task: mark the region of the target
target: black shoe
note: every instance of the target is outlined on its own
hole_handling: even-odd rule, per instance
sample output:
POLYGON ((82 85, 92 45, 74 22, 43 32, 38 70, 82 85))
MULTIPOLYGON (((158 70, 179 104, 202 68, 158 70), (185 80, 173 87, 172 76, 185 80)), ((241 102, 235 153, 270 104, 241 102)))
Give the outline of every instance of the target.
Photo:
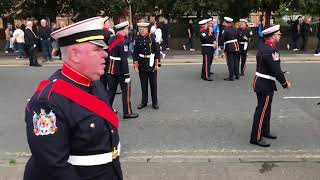
POLYGON ((213 81, 213 79, 211 78, 207 78, 209 79, 205 79, 203 80, 209 81, 213 81))
POLYGON ((234 79, 226 78, 223 79, 226 81, 234 81, 234 79))
POLYGON ((260 141, 254 140, 255 141, 250 140, 250 143, 256 145, 263 147, 270 147, 270 143, 266 142, 267 141, 261 140, 260 141))
POLYGON ((237 77, 234 79, 238 80, 241 78, 237 77))
POLYGON ((32 66, 38 67, 41 67, 43 65, 37 64, 32 66))
POLYGON ((137 109, 141 109, 147 106, 147 104, 142 104, 144 103, 140 104, 137 108, 137 109))
POLYGON ((263 135, 263 137, 270 139, 277 139, 277 136, 270 134, 266 135, 263 135))
POLYGON ((133 113, 129 114, 125 114, 123 115, 123 119, 127 119, 136 118, 140 115, 133 113))
POLYGON ((154 104, 152 105, 153 109, 159 109, 159 105, 158 104, 154 104))
POLYGON ((210 74, 215 74, 212 72, 210 72, 210 74))
POLYGON ((122 92, 120 91, 118 92, 115 93, 117 94, 122 94, 122 92))

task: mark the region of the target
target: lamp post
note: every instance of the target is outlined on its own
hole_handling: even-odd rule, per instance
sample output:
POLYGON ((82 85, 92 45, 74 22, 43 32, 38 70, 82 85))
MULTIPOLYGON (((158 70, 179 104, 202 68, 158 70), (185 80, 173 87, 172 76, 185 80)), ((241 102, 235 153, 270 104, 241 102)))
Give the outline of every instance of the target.
POLYGON ((129 24, 132 25, 132 11, 131 4, 131 0, 126 0, 127 3, 129 8, 129 24))

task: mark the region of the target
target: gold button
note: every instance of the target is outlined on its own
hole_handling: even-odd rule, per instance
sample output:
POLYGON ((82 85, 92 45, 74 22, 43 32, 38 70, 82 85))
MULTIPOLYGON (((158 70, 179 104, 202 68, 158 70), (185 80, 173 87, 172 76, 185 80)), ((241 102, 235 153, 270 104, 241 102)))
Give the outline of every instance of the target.
POLYGON ((91 128, 95 128, 95 124, 93 123, 91 123, 90 126, 91 128))

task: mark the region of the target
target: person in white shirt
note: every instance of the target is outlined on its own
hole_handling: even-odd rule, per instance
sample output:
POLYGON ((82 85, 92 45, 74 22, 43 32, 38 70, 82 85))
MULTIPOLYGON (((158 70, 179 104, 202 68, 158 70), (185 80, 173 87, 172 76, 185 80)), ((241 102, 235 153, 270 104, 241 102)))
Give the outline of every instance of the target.
POLYGON ((153 25, 150 29, 150 33, 155 35, 155 40, 158 44, 159 42, 160 48, 160 53, 162 57, 162 59, 164 59, 166 55, 166 54, 163 53, 162 50, 161 44, 163 40, 162 37, 162 31, 161 29, 157 27, 157 23, 155 21, 153 25))
POLYGON ((17 25, 16 29, 13 33, 13 37, 11 38, 11 42, 14 43, 15 43, 15 50, 18 56, 16 59, 23 59, 25 56, 25 44, 24 35, 24 31, 22 30, 20 25, 17 25))

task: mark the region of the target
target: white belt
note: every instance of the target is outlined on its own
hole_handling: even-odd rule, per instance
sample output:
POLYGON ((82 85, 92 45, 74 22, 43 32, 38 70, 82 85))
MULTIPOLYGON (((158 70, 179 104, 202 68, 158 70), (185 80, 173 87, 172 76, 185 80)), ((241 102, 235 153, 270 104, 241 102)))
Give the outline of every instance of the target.
POLYGON ((230 40, 223 43, 225 44, 229 44, 230 43, 237 42, 237 39, 232 39, 234 40, 230 40))
POLYGON ((259 73, 259 72, 254 73, 256 74, 256 76, 267 79, 271 80, 276 81, 276 78, 272 76, 259 73))
POLYGON ((100 154, 94 155, 88 155, 80 156, 70 155, 68 161, 71 164, 77 166, 92 166, 106 164, 111 162, 115 159, 120 156, 121 145, 119 143, 116 150, 115 147, 112 152, 100 154))
POLYGON ((139 54, 140 57, 145 58, 150 58, 150 55, 139 54))
POLYGON ((245 44, 249 42, 247 42, 240 42, 240 44, 245 44))
POLYGON ((116 60, 120 61, 122 59, 119 57, 108 56, 111 58, 109 59, 116 60))
POLYGON ((214 44, 202 44, 202 46, 205 46, 214 47, 214 44))

